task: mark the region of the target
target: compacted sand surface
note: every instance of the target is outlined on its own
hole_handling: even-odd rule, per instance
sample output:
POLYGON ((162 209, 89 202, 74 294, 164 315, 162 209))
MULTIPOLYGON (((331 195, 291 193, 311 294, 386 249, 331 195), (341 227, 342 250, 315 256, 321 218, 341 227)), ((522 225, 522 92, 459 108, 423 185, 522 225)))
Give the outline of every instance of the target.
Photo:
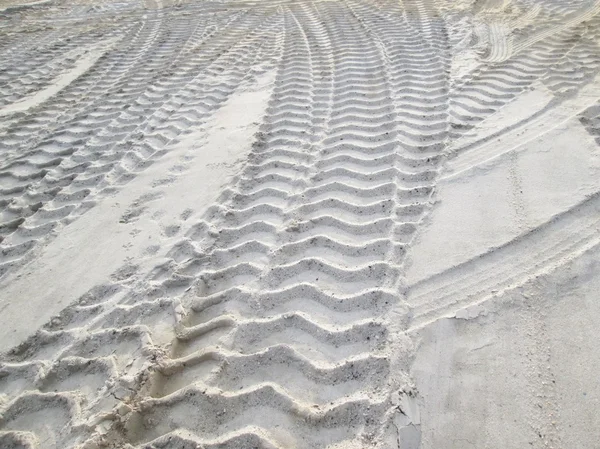
POLYGON ((600 2, 595 0, 259 0, 0 1, 0 449, 192 448, 593 449, 600 447, 600 253, 600 2))

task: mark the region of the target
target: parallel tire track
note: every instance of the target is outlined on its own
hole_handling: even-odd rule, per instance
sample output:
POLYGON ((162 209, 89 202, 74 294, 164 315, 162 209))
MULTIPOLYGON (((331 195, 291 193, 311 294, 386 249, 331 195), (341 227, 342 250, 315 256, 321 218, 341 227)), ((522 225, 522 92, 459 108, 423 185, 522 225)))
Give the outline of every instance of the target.
MULTIPOLYGON (((438 178, 451 141, 477 132, 477 126, 534 86, 544 85, 558 101, 579 91, 600 70, 596 16, 587 13, 562 27, 550 13, 575 10, 575 5, 539 7, 534 11, 548 28, 526 25, 530 36, 495 49, 457 81, 450 78, 455 43, 442 4, 432 0, 347 2, 174 2, 170 4, 75 4, 41 14, 57 24, 40 48, 8 39, 2 46, 15 49, 14 55, 0 55, 0 109, 28 97, 77 66, 80 46, 101 51, 91 67, 55 95, 19 113, 7 113, 0 129, 0 276, 35 257, 35 248, 107 195, 120 188, 189 133, 198 131, 259 70, 275 72, 269 103, 242 169, 206 214, 182 224, 182 237, 166 254, 167 259, 150 271, 114 277, 88 291, 30 338, 0 358, 0 446, 18 447, 263 448, 419 447, 403 438, 408 433, 418 440, 420 423, 411 415, 417 394, 408 376, 412 348, 406 332, 488 298, 490 289, 510 288, 533 270, 544 271, 598 244, 597 195, 536 230, 482 258, 408 288, 404 279, 405 262, 422 222, 434 203, 438 178), (531 252, 519 264, 509 263, 514 251, 531 252), (15 68, 15 59, 29 55, 31 63, 15 68), (75 27, 70 40, 65 40, 67 23, 75 27), (85 17, 97 17, 97 23, 85 28, 85 17)), ((592 136, 598 136, 598 106, 591 107, 580 118, 592 136)))

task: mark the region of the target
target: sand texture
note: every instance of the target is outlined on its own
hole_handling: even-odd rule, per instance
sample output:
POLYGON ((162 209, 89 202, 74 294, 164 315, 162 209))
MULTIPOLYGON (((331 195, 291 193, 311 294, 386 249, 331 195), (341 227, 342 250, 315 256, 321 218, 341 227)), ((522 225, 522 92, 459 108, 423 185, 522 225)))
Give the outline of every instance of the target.
POLYGON ((600 449, 600 141, 600 0, 123 0, 0 0, 0 449, 284 449, 600 449))

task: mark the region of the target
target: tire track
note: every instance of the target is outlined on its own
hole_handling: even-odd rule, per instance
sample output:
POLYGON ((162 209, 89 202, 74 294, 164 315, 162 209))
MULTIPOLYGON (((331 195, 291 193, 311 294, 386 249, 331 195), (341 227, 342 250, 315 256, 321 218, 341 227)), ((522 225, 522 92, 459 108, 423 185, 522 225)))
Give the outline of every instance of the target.
MULTIPOLYGON (((4 358, 0 378, 0 391, 10 393, 11 398, 2 397, 3 414, 0 437, 1 443, 35 441, 42 438, 52 447, 71 447, 77 441, 86 441, 92 445, 106 442, 101 426, 116 420, 115 410, 125 407, 123 399, 147 372, 148 364, 162 354, 155 344, 163 344, 172 338, 173 328, 169 323, 173 318, 173 299, 141 302, 139 294, 128 289, 129 275, 116 273, 115 280, 123 280, 95 288, 53 320, 44 329, 4 358), (65 427, 65 431, 57 435, 45 428, 22 428, 22 423, 30 417, 28 410, 39 405, 63 421, 50 421, 49 429, 65 427), (95 384, 100 385, 86 402, 72 390, 95 384), (29 370, 28 381, 16 386, 11 381, 23 371, 29 370), (166 341, 161 340, 157 328, 168 327, 166 341), (142 309, 145 318, 142 325, 136 316, 142 309), (81 371, 94 371, 94 377, 84 376, 81 371), (44 392, 49 388, 54 388, 51 396, 44 392), (109 362, 115 366, 102 369, 109 362), (48 379, 59 376, 55 382, 48 379), (59 371, 65 365, 58 375, 51 374, 59 371), (88 368, 97 365, 99 369, 88 368)), ((194 99, 186 98, 184 115, 198 110, 196 101, 206 106, 228 98, 223 93, 235 89, 250 75, 247 68, 256 65, 258 56, 268 61, 272 52, 273 31, 279 26, 277 17, 271 16, 265 21, 263 14, 256 14, 253 20, 247 24, 251 31, 233 46, 231 51, 218 60, 203 73, 201 89, 194 91, 194 99), (206 80, 216 80, 216 74, 225 74, 227 82, 217 82, 213 85, 206 80)))
MULTIPOLYGON (((3 229, 19 231, 21 235, 16 235, 3 244, 4 253, 13 259, 22 257, 32 246, 30 236, 36 239, 55 228, 58 223, 83 212, 93 205, 92 198, 95 192, 107 191, 106 188, 130 179, 134 172, 145 164, 148 158, 160 154, 161 148, 170 143, 183 131, 197 126, 207 117, 206 113, 198 115, 194 108, 210 112, 226 97, 227 86, 223 89, 218 86, 211 92, 201 93, 205 98, 195 104, 189 102, 190 95, 200 93, 194 84, 203 84, 203 77, 186 75, 200 69, 194 60, 183 65, 184 70, 171 82, 161 82, 154 87, 140 91, 137 87, 131 90, 133 94, 142 96, 143 100, 136 100, 136 104, 125 113, 111 114, 114 118, 102 124, 98 134, 88 133, 88 138, 83 140, 71 130, 81 128, 80 124, 67 124, 57 138, 52 138, 43 145, 43 151, 55 146, 69 144, 71 154, 67 161, 53 158, 50 171, 38 166, 36 171, 42 178, 41 182, 14 187, 8 191, 18 194, 27 188, 28 196, 36 200, 34 208, 26 204, 21 206, 14 200, 7 200, 11 207, 7 224, 3 229), (183 116, 175 114, 179 104, 185 104, 189 112, 183 116), (173 118, 181 118, 174 124, 163 124, 168 114, 174 114, 173 118), (37 186, 42 187, 42 193, 35 192, 37 186), (134 142, 144 139, 139 145, 134 142)), ((222 60, 232 59, 230 54, 217 47, 214 51, 218 55, 217 59, 202 54, 202 59, 208 59, 209 64, 203 67, 210 72, 211 65, 220 64, 222 60)), ((229 39, 223 38, 223 43, 234 42, 249 23, 235 29, 229 39)), ((11 260, 2 270, 6 271, 16 263, 11 260)), ((14 178, 14 172, 9 169, 4 175, 14 178)), ((143 81, 134 77, 129 83, 143 81)), ((169 64, 178 62, 176 57, 175 61, 164 59, 169 64)), ((23 180, 27 181, 32 175, 26 175, 23 180)), ((144 70, 151 75, 150 66, 144 70)), ((215 70, 223 71, 226 67, 219 67, 215 70)), ((120 101, 116 101, 114 106, 119 107, 120 101)), ((172 39, 178 40, 176 33, 172 39)))
POLYGON ((539 79, 557 94, 557 100, 563 100, 581 88, 598 73, 597 57, 598 53, 597 41, 592 30, 596 30, 597 12, 593 7, 581 20, 547 35, 543 41, 537 40, 517 51, 508 59, 500 63, 490 63, 482 64, 453 88, 450 113, 452 117, 452 138, 457 139, 469 132, 476 132, 476 127, 480 122, 489 118, 504 106, 530 89, 539 79))
MULTIPOLYGON (((441 85, 436 69, 421 72, 417 61, 412 75, 400 75, 401 68, 420 48, 403 58, 399 55, 415 42, 404 38, 392 55, 351 10, 342 5, 329 4, 283 8, 286 32, 273 97, 247 166, 235 185, 221 196, 228 206, 214 208, 207 223, 200 223, 188 234, 189 239, 173 249, 174 266, 159 269, 149 278, 159 299, 139 303, 139 295, 122 293, 119 288, 108 286, 95 291, 58 319, 56 323, 13 352, 9 373, 25 362, 36 368, 46 356, 59 361, 73 356, 97 361, 114 353, 112 360, 127 373, 112 382, 136 393, 123 403, 136 404, 125 412, 122 430, 118 426, 106 436, 150 447, 165 447, 176 441, 228 446, 248 441, 260 445, 319 447, 338 441, 376 444, 390 437, 399 397, 409 395, 405 378, 400 384, 387 355, 393 344, 384 314, 402 308, 397 292, 402 258, 433 191, 431 184, 444 136, 443 113, 433 119, 441 131, 419 138, 428 123, 420 116, 431 101, 445 108, 442 88, 424 101, 419 99, 430 84, 441 85), (177 337, 168 356, 154 347, 156 322, 161 313, 178 316, 177 337), (202 419, 202 435, 192 435, 199 422, 186 411, 199 406, 209 411, 215 419, 202 419), (76 325, 101 311, 107 314, 99 316, 85 338, 76 325), (194 284, 198 297, 182 307, 179 295, 194 284), (142 309, 152 318, 145 324, 126 325, 142 309), (101 323, 110 316, 118 327, 105 329, 101 323), (179 254, 193 254, 179 262, 179 254)), ((407 25, 403 37, 414 31, 407 25)), ((88 411, 67 416, 88 416, 88 411)), ((39 393, 29 393, 17 397, 33 397, 39 393)))
MULTIPOLYGON (((334 72, 329 94, 311 86, 311 81, 296 74, 289 94, 275 90, 276 97, 288 111, 304 110, 308 113, 286 119, 286 130, 267 128, 264 147, 293 164, 296 177, 290 178, 273 169, 292 165, 267 165, 271 176, 257 176, 253 193, 230 192, 229 197, 242 202, 243 210, 228 208, 229 217, 241 226, 229 230, 221 227, 217 240, 231 249, 211 251, 216 260, 205 263, 212 268, 200 272, 199 298, 179 332, 178 357, 159 368, 165 381, 157 398, 149 401, 139 420, 158 424, 151 432, 146 424, 139 438, 157 438, 150 446, 162 444, 168 437, 160 435, 172 427, 192 429, 198 424, 178 412, 196 404, 225 409, 249 409, 242 417, 225 413, 225 420, 209 424, 202 438, 188 437, 200 444, 226 434, 229 442, 245 430, 226 423, 245 422, 264 408, 275 423, 253 418, 255 437, 264 444, 318 447, 336 441, 376 441, 387 436, 395 407, 389 387, 388 334, 378 306, 363 311, 361 321, 344 330, 310 316, 296 306, 319 297, 320 309, 341 297, 345 303, 360 304, 359 297, 385 298, 385 309, 398 306, 399 298, 392 292, 399 279, 398 265, 404 252, 403 243, 389 239, 393 234, 404 236, 408 218, 417 217, 432 191, 426 187, 401 188, 395 183, 407 181, 412 187, 418 176, 389 169, 388 159, 377 157, 360 171, 347 162, 386 154, 394 157, 400 150, 394 139, 399 136, 394 103, 382 108, 381 100, 393 97, 382 53, 348 10, 330 4, 319 11, 321 16, 336 18, 325 21, 333 48, 342 49, 333 55, 334 72), (320 101, 310 102, 310 91, 329 99, 329 119, 316 153, 302 131, 320 111, 320 101), (360 344, 340 359, 340 349, 330 347, 340 333, 347 340, 361 342, 365 326, 371 331, 380 328, 381 342, 376 346, 360 344), (341 435, 332 440, 306 434, 293 417, 298 414, 313 422, 313 427, 319 430, 325 421, 341 435), (275 300, 282 315, 271 315, 265 320, 256 318, 244 303, 263 304, 275 300), (279 152, 279 142, 286 142, 289 148, 302 144, 306 148, 300 161, 292 151, 279 152), (355 436, 356 416, 368 415, 364 435, 355 436), (363 362, 376 369, 365 377, 354 370, 363 362), (265 371, 243 375, 248 366, 265 366, 265 371), (351 232, 353 245, 340 239, 340 230, 351 232), (357 280, 368 290, 357 297, 355 293, 357 280), (264 218, 271 212, 283 215, 269 223, 264 218), (227 251, 235 251, 235 265, 228 264, 227 251), (281 331, 284 322, 295 331, 288 335, 281 331), (310 405, 323 413, 304 415, 310 405), (292 301, 284 299, 292 292, 301 297, 292 301), (284 372, 282 366, 294 366, 293 374, 284 372), (280 419, 293 419, 283 430, 280 419), (219 305, 219 309, 205 316, 206 310, 219 305), (164 416, 167 409, 169 416, 182 416, 174 421, 164 416), (308 384, 310 402, 305 404, 308 384), (250 346, 243 344, 247 339, 255 342, 250 346), (256 213, 262 220, 251 222, 256 213), (239 259, 248 250, 248 259, 239 259)), ((293 67, 315 69, 315 61, 329 58, 314 57, 303 48, 296 47, 289 53, 296 56, 293 67)), ((409 152, 429 151, 410 141, 414 127, 404 131, 404 145, 409 152)), ((288 43, 311 42, 311 32, 300 32, 300 38, 291 33, 288 43)), ((289 21, 299 26, 296 10, 289 21)), ((279 116, 279 108, 271 107, 270 112, 279 116)), ((334 311, 326 309, 325 316, 332 317, 334 311)), ((265 122, 283 123, 266 117, 265 122)), ((408 100, 402 91, 399 101, 408 100)), ((320 136, 319 127, 313 135, 320 136)))
POLYGON ((532 276, 551 271, 575 258, 580 254, 597 249, 600 235, 600 222, 598 218, 599 202, 599 193, 594 195, 553 218, 547 222, 500 247, 490 249, 480 256, 411 286, 408 300, 413 315, 411 329, 418 329, 435 320, 445 316, 454 316, 459 310, 473 308, 506 290, 520 285, 529 280, 532 276))
MULTIPOLYGON (((60 23, 78 23, 88 14, 100 18, 124 12, 112 28, 78 33, 76 43, 123 36, 89 71, 55 97, 2 125, 0 232, 4 237, 0 262, 5 272, 33 257, 36 244, 121 187, 190 132, 197 131, 254 75, 272 69, 276 74, 269 102, 243 169, 206 214, 182 225, 182 237, 149 273, 127 264, 70 306, 29 339, 2 357, 0 368, 0 445, 23 447, 212 447, 216 448, 419 447, 420 427, 415 389, 408 375, 414 350, 407 334, 432 321, 485 301, 493 290, 511 288, 535 272, 550 270, 577 254, 597 248, 597 194, 533 231, 477 259, 409 287, 404 284, 404 260, 434 200, 436 183, 451 140, 464 136, 541 80, 557 97, 575 95, 597 72, 595 16, 513 51, 509 46, 493 50, 496 63, 480 59, 477 68, 451 87, 452 48, 444 10, 433 1, 401 2, 348 0, 344 2, 201 3, 152 5, 143 11, 109 3, 92 7, 75 5, 64 10, 60 23), (581 77, 568 77, 571 70, 583 72, 581 77)), ((580 118, 591 134, 596 135, 597 109, 594 105, 580 118)), ((24 69, 41 86, 69 62, 50 74, 24 69)), ((38 56, 42 70, 56 56, 38 56)), ((13 90, 26 96, 26 87, 15 84, 13 90)), ((535 38, 540 29, 525 28, 535 38)), ((55 55, 69 51, 60 46, 55 55)))

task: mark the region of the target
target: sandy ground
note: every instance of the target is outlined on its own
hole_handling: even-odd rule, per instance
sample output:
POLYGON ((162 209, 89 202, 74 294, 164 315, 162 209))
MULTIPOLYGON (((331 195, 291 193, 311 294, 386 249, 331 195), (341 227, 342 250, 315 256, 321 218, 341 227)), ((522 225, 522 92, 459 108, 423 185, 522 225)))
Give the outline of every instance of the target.
POLYGON ((0 1, 0 449, 200 448, 597 449, 600 443, 600 352, 596 347, 600 315, 600 2, 587 0, 121 1, 0 1))

